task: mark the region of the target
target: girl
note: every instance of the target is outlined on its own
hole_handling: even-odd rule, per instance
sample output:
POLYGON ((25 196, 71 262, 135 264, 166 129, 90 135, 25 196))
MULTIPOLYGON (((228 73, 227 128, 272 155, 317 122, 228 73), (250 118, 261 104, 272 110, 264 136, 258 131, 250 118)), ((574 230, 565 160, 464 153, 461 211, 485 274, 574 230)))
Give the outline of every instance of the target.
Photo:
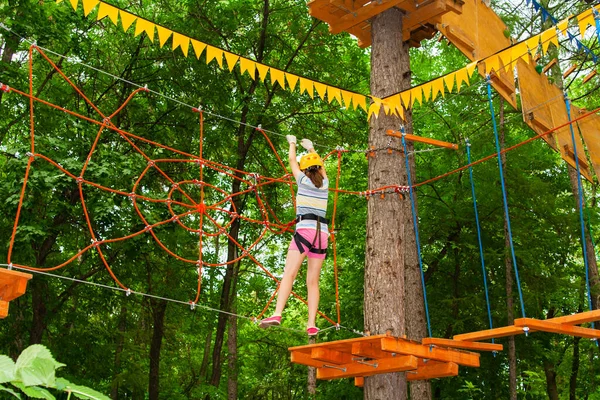
POLYGON ((261 321, 259 327, 263 328, 280 325, 281 321, 281 315, 292 289, 293 284, 304 258, 308 257, 307 285, 308 295, 308 311, 307 332, 308 336, 315 336, 319 330, 315 324, 319 300, 319 278, 322 265, 325 258, 329 235, 326 215, 328 195, 328 181, 322 160, 315 151, 312 142, 307 139, 302 139, 301 144, 309 153, 302 157, 299 165, 296 159, 296 137, 292 135, 286 135, 289 145, 289 164, 297 183, 296 208, 296 231, 288 249, 284 274, 280 284, 275 312, 272 316, 261 321))

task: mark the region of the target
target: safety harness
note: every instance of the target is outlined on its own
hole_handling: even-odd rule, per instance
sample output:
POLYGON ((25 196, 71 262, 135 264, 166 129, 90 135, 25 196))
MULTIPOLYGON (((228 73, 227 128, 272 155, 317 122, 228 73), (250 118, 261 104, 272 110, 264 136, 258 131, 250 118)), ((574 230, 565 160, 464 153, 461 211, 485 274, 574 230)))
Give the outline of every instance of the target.
POLYGON ((313 214, 305 214, 297 216, 296 223, 297 223, 303 220, 313 220, 317 221, 317 233, 312 243, 302 236, 297 232, 294 234, 293 238, 301 254, 305 253, 305 245, 307 248, 306 253, 311 252, 317 254, 327 254, 327 249, 320 249, 321 241, 320 239, 321 235, 321 223, 328 224, 329 222, 326 218, 313 214), (317 241, 318 239, 318 244, 315 248, 317 241))

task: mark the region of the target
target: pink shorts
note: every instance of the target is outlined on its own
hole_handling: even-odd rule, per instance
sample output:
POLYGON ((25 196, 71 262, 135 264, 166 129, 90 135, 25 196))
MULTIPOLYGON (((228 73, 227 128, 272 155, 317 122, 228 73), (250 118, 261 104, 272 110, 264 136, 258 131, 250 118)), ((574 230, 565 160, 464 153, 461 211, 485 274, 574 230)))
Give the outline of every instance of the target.
MULTIPOLYGON (((328 243, 328 233, 320 231, 320 244, 318 238, 315 240, 316 235, 318 234, 317 230, 305 228, 306 229, 297 229, 296 233, 303 237, 305 239, 312 244, 314 241, 314 248, 307 252, 307 258, 325 259, 326 254, 321 254, 313 252, 314 249, 327 249, 328 243)), ((294 239, 292 239, 289 246, 289 250, 296 250, 300 251, 294 239)), ((305 254, 308 246, 302 244, 305 254)))

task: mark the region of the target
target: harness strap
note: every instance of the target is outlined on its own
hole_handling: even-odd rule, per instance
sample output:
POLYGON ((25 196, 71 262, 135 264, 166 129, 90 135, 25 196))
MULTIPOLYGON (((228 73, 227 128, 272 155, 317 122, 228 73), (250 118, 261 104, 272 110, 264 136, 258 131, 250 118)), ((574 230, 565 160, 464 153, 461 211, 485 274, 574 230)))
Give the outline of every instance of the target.
MULTIPOLYGON (((306 252, 311 252, 317 254, 327 254, 327 249, 314 248, 315 246, 317 235, 320 239, 320 231, 318 231, 314 242, 312 243, 298 233, 296 232, 293 237, 294 240, 301 254, 305 253, 305 247, 307 248, 306 252)), ((319 245, 320 247, 320 240, 319 245)))
POLYGON ((321 223, 327 224, 329 223, 328 219, 314 214, 304 214, 302 215, 298 215, 296 218, 296 223, 297 223, 303 220, 313 220, 317 221, 321 223))

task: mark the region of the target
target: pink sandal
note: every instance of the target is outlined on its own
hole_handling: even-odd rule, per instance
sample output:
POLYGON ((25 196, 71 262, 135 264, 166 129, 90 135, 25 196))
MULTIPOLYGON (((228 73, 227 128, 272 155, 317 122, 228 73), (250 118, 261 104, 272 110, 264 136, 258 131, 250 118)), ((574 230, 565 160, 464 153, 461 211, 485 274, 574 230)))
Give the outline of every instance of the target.
POLYGON ((309 327, 308 329, 307 327, 307 332, 308 336, 316 336, 318 334, 319 330, 319 328, 315 327, 309 327))
POLYGON ((266 318, 261 320, 259 324, 259 328, 265 329, 271 326, 279 326, 281 323, 281 316, 271 316, 273 317, 266 318))

